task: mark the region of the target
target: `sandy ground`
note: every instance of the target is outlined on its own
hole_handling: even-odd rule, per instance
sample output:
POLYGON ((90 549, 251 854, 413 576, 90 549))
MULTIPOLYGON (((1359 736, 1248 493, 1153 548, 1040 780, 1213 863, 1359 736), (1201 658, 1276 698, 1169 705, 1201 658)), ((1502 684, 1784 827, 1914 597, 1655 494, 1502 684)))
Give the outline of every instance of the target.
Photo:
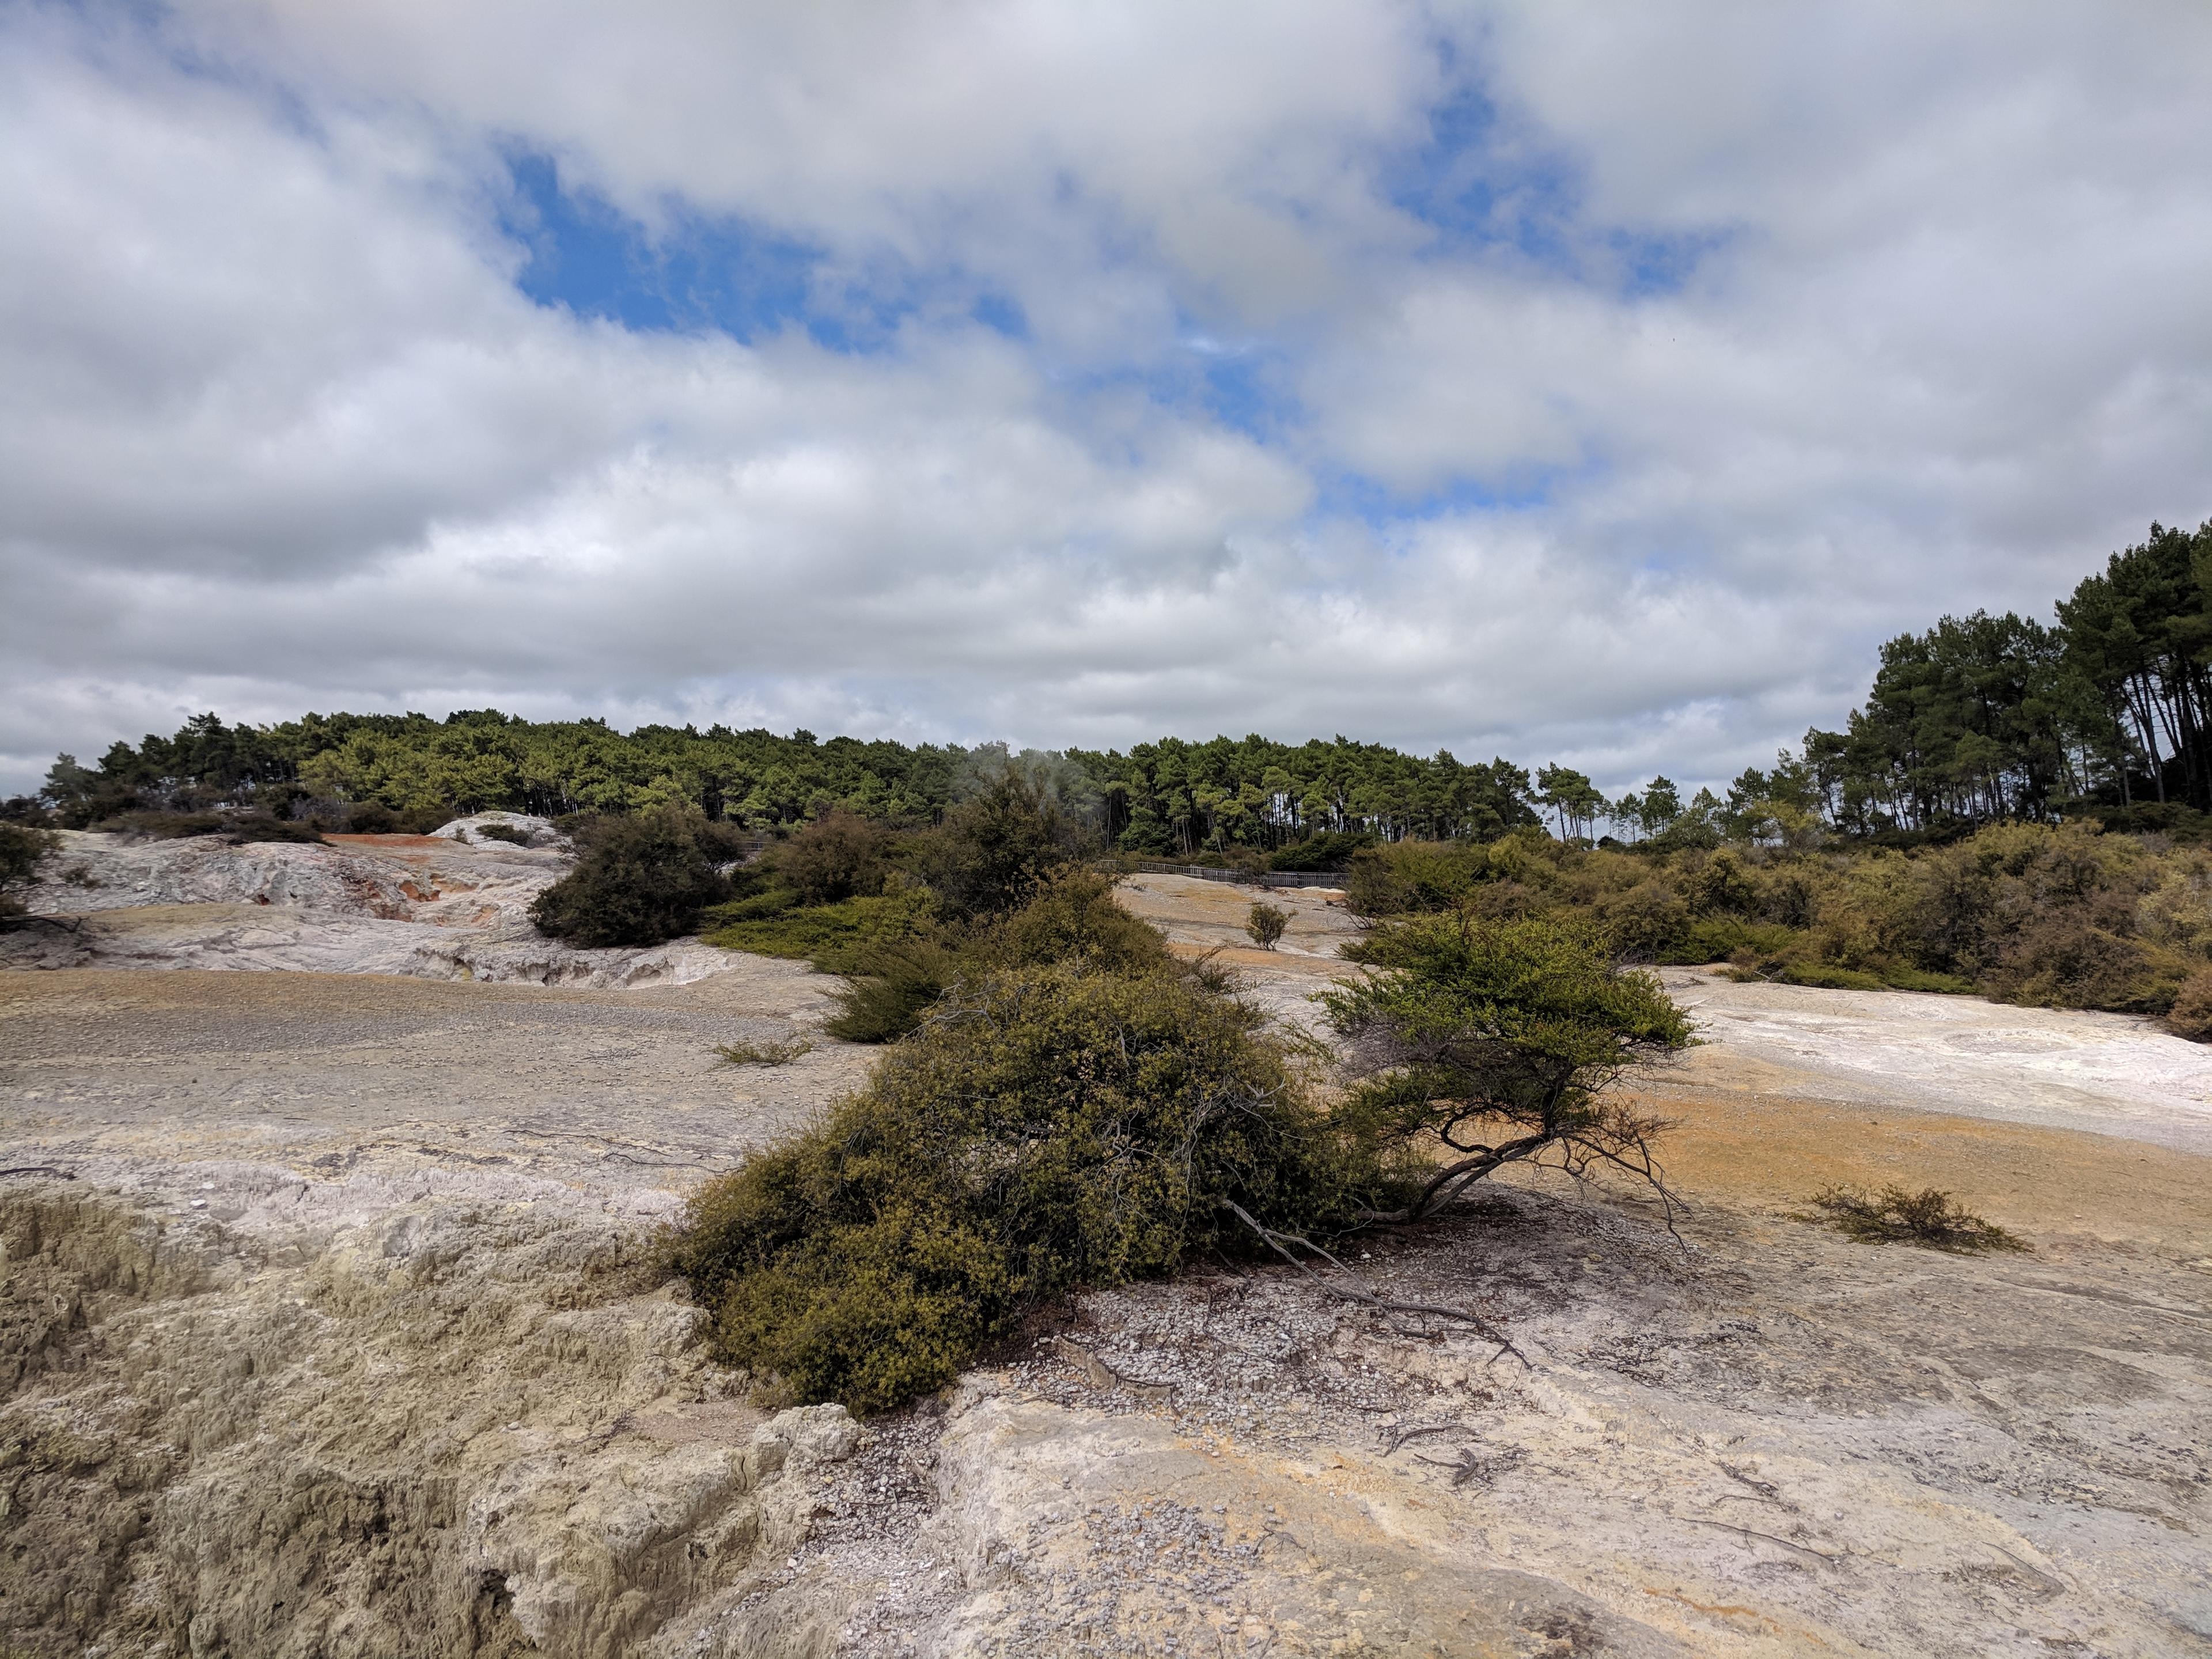
MULTIPOLYGON (((2212 1654, 2205 1553, 2212 1395, 2212 1164, 2202 1153, 2203 1054, 2137 1023, 1934 998, 1814 992, 1672 975, 1710 1041, 1644 1092, 1672 1120, 1668 1169, 1690 1207, 1676 1239, 1638 1193, 1528 1176, 1466 1218, 1371 1244, 1359 1270, 1401 1299, 1463 1304, 1510 1334, 1526 1364, 1455 1322, 1349 1308, 1292 1273, 1218 1267, 1087 1299, 1073 1320, 848 1445, 819 1425, 779 1485, 763 1484, 762 1418, 703 1356, 696 1313, 653 1281, 634 1242, 688 1191, 863 1077, 871 1055, 833 1042, 777 1070, 716 1066, 714 1043, 812 1030, 824 986, 794 964, 744 958, 697 982, 614 991, 345 975, 125 970, 0 973, 0 1166, 13 1394, 0 1412, 0 1638, 26 1652, 519 1652, 699 1654, 2212 1654), (1943 1186, 2030 1240, 2031 1254, 1970 1258, 1853 1243, 1808 1218, 1820 1187, 1892 1181, 1943 1186)), ((1287 949, 1237 958, 1262 1001, 1304 1019, 1353 921, 1321 893, 1291 892, 1287 949)), ((1192 952, 1238 939, 1249 892, 1146 876, 1125 897, 1192 952)))
POLYGON ((1771 1085, 1814 1098, 1878 1104, 1902 1100, 1917 1106, 2005 1121, 2077 1129, 2212 1154, 2212 1046, 2177 1040, 2138 1017, 2078 1011, 2014 1008, 1971 997, 1828 991, 1771 984, 1735 984, 1709 970, 1666 969, 1662 975, 1678 1000, 1697 1017, 1710 1047, 1692 1053, 1686 1073, 1731 1091, 1771 1085))
POLYGON ((867 1051, 830 1042, 781 1067, 727 1066, 714 1054, 718 1044, 807 1037, 829 1008, 825 981, 799 963, 740 956, 732 969, 687 986, 616 991, 442 982, 403 976, 86 970, 0 974, 0 1126, 9 1163, 64 1165, 80 1178, 122 1186, 172 1208, 199 1200, 212 1163, 238 1173, 201 1207, 220 1222, 249 1221, 258 1204, 311 1202, 332 1176, 374 1177, 426 1194, 449 1185, 486 1198, 526 1198, 562 1189, 624 1214, 665 1213, 702 1175, 729 1168, 865 1076, 867 1051))

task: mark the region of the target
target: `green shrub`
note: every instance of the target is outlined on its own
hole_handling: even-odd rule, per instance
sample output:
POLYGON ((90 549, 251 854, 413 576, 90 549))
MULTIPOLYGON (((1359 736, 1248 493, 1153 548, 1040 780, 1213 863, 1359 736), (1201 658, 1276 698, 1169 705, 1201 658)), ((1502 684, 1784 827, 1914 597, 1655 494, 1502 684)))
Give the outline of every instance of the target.
POLYGON ((1627 1167, 1659 1184, 1650 1145, 1659 1127, 1607 1093, 1623 1074, 1690 1045, 1692 1026, 1653 975, 1619 969, 1606 935, 1583 922, 1549 919, 1482 923, 1463 915, 1418 917, 1376 930, 1343 951, 1345 957, 1382 970, 1360 981, 1344 981, 1322 1000, 1353 1077, 1364 1079, 1338 1110, 1343 1125, 1385 1146, 1441 1146, 1452 1155, 1436 1166, 1407 1209, 1377 1219, 1413 1220, 1433 1213, 1508 1163, 1551 1156, 1573 1169, 1594 1163, 1627 1167))
POLYGON ((1492 874, 1487 848, 1471 844, 1404 842, 1366 848, 1357 852, 1347 863, 1347 906, 1356 915, 1374 918, 1451 908, 1492 874))
POLYGON ((1881 979, 1891 988, 1905 991, 1952 994, 1972 994, 1976 988, 1971 981, 1956 975, 1932 973, 1901 965, 1886 965, 1880 969, 1881 979))
POLYGON ((1287 913, 1279 908, 1263 902, 1255 902, 1249 908, 1246 924, 1247 934, 1262 949, 1272 951, 1285 933, 1290 918, 1287 913))
POLYGON ((936 895, 943 915, 957 923, 983 921, 1004 916, 1023 907, 1051 872, 1079 859, 1090 848, 1090 838, 1083 824, 1019 771, 1008 771, 988 782, 980 793, 951 810, 939 827, 916 838, 912 858, 914 870, 936 895))
POLYGON ((834 994, 839 1011, 824 1023, 823 1030, 840 1040, 862 1043, 891 1043, 915 1030, 927 1010, 945 993, 963 970, 959 956, 939 939, 920 934, 890 939, 879 939, 854 953, 843 988, 834 994))
POLYGON ((497 822, 489 822, 474 826, 470 833, 476 839, 487 839, 508 844, 526 847, 532 844, 532 836, 529 831, 517 825, 497 822))
POLYGON ((1306 1099, 1254 1012, 1174 973, 1116 974, 1064 964, 994 969, 959 984, 908 1040, 889 1051, 867 1090, 838 1104, 816 1130, 701 1189, 672 1244, 672 1260, 712 1314, 722 1356, 777 1380, 788 1397, 875 1411, 939 1386, 1032 1310, 1073 1291, 1169 1273, 1206 1247, 1244 1248, 1220 1203, 1228 1198, 1270 1224, 1304 1228, 1342 1220, 1399 1190, 1381 1164, 1359 1154, 1306 1099))
POLYGON ((1322 872, 1346 870, 1354 854, 1365 848, 1376 845, 1378 839, 1373 832, 1324 832, 1279 850, 1267 861, 1267 867, 1278 872, 1322 872))
POLYGON ((1780 956, 1802 942, 1790 930, 1775 925, 1748 921, 1738 917, 1702 917, 1689 922, 1669 959, 1689 966, 1731 959, 1746 951, 1763 957, 1780 956))
POLYGON ((1814 1195, 1814 1204, 1828 1213, 1840 1231, 1865 1243, 1905 1243, 1960 1253, 2026 1250, 2026 1243, 2006 1230, 1963 1208, 1947 1192, 1931 1188, 1915 1194, 1892 1184, 1870 1196, 1847 1187, 1831 1188, 1814 1195))
POLYGON ((1870 991, 1882 991, 1891 988, 1881 975, 1817 963, 1785 963, 1775 977, 1784 983, 1810 988, 1870 991))
POLYGON ((669 807, 626 817, 598 818, 578 827, 579 858, 574 869, 540 894, 530 914, 541 932, 587 947, 652 945, 690 933, 708 907, 727 896, 728 886, 717 867, 734 851, 734 833, 693 810, 669 807))
POLYGON ((372 835, 396 833, 400 828, 398 815, 381 802, 366 801, 345 805, 342 819, 343 831, 350 834, 372 835))
POLYGON ((902 888, 872 897, 856 897, 826 905, 798 908, 791 902, 793 890, 782 889, 717 905, 702 916, 704 942, 720 947, 757 954, 809 961, 825 973, 859 972, 873 947, 927 934, 933 930, 933 903, 925 889, 902 888))
POLYGON ((2167 1030, 2195 1042, 2212 1042, 2212 969, 2199 969, 2183 982, 2164 1021, 2167 1030))
POLYGON ((0 920, 12 920, 26 914, 22 902, 15 896, 15 890, 30 884, 36 879, 39 866, 61 847, 60 837, 48 830, 17 823, 0 822, 0 920))
POLYGON ((839 808, 809 824, 765 854, 762 862, 775 880, 793 891, 801 905, 818 906, 880 894, 892 866, 893 836, 884 826, 839 808))
POLYGON ((1087 868, 1066 867, 1045 878, 1024 907, 977 938, 975 948, 981 959, 994 966, 1021 967, 1074 962, 1111 973, 1144 973, 1172 967, 1174 960, 1159 931, 1123 908, 1113 899, 1115 879, 1087 868))
POLYGON ((234 844, 260 842, 320 843, 324 837, 319 826, 311 821, 279 818, 264 812, 177 812, 149 811, 128 812, 102 820, 95 826, 100 831, 161 840, 220 836, 234 844))
POLYGON ((1112 897, 1115 878, 1081 866, 1066 866, 1042 878, 1027 904, 997 922, 962 927, 923 927, 904 935, 883 935, 847 953, 834 967, 848 982, 836 995, 840 1010, 823 1027, 831 1036, 860 1042, 891 1042, 915 1028, 928 1008, 961 977, 992 969, 1069 963, 1111 973, 1144 973, 1171 969, 1175 962, 1159 932, 1120 907, 1112 897))

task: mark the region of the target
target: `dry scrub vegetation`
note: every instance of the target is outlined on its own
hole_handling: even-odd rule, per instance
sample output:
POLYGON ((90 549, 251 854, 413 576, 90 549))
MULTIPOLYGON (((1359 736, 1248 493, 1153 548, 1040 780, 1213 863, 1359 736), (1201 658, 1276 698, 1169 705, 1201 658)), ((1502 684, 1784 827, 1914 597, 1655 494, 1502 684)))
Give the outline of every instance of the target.
POLYGON ((1963 1207, 1949 1193, 1931 1187, 1915 1193, 1891 1184, 1870 1195, 1846 1187, 1828 1188, 1815 1195, 1813 1201, 1846 1236, 1871 1243, 1904 1243, 1960 1253, 1977 1253, 1993 1250, 2023 1251, 2028 1247, 2015 1235, 1963 1207))
POLYGON ((1626 1069, 1686 1045, 1688 1024, 1650 977, 1617 968, 1600 933, 1538 920, 1479 928, 1462 920, 1415 919, 1370 941, 1374 976, 1331 1000, 1328 1018, 1354 1063, 1333 1073, 1334 1055, 1292 1042, 1207 963, 1178 961, 1158 933, 1114 902, 1111 878, 1053 856, 1066 844, 1054 811, 1017 780, 1003 780, 911 855, 932 879, 909 887, 868 826, 826 821, 770 863, 743 927, 820 925, 823 908, 900 905, 903 931, 836 942, 851 982, 841 1022, 853 1034, 895 1039, 869 1083, 808 1133, 703 1188, 667 1249, 715 1321, 720 1350, 776 1397, 878 1411, 935 1388, 1074 1292, 1171 1273, 1196 1258, 1270 1251, 1334 1262, 1319 1238, 1431 1217, 1497 1168, 1547 1158, 1569 1170, 1613 1163, 1659 1183, 1650 1141, 1658 1125, 1613 1103, 1606 1091, 1626 1069))
POLYGON ((1369 917, 1454 910, 1482 920, 1569 916, 1604 929, 1624 955, 1662 963, 1731 963, 1739 974, 1820 988, 1972 992, 2015 1003, 2167 1015, 2178 1033, 2202 1040, 2212 1032, 2212 849, 2171 845, 2160 837, 2102 834, 2094 824, 2002 823, 1949 845, 1908 850, 1724 847, 1680 850, 1580 848, 1525 830, 1487 844, 1401 842, 1356 854, 1348 879, 1352 908, 1369 917))

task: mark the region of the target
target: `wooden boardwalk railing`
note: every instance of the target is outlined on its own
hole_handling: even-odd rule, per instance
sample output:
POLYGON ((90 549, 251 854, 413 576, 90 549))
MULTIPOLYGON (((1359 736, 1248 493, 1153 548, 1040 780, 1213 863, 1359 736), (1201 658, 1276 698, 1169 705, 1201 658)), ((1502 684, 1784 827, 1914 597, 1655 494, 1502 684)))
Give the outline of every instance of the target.
POLYGON ((1136 866, 1139 872, 1184 876, 1200 879, 1270 888, 1304 888, 1344 889, 1346 878, 1342 872, 1255 872, 1210 866, 1172 864, 1162 861, 1138 860, 1136 866))

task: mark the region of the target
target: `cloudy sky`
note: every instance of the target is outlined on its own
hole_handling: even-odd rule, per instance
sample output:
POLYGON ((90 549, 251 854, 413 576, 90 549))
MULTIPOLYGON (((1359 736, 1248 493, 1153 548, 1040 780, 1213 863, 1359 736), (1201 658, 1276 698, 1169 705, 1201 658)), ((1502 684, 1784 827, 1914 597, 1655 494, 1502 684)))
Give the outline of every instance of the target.
POLYGON ((181 7, 0 0, 0 790, 33 787, 58 749, 88 754, 202 708, 259 720, 313 709, 479 707, 919 738, 1119 745, 1164 732, 1350 736, 1583 765, 1602 782, 1723 777, 1850 708, 1886 635, 1977 605, 2037 610, 2151 522, 2212 514, 2212 7, 2172 3, 1536 4, 759 3, 714 0, 198 0, 181 7))

